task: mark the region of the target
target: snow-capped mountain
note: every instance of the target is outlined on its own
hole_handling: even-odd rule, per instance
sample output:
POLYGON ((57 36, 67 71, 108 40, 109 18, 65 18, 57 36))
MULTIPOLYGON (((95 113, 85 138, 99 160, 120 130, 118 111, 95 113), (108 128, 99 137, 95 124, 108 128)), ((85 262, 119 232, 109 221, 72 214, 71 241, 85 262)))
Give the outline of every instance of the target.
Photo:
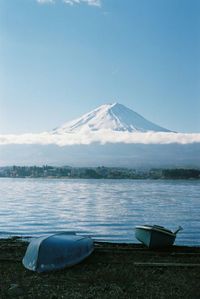
POLYGON ((150 131, 159 132, 170 132, 170 131, 151 122, 147 120, 137 113, 121 104, 117 103, 107 104, 102 105, 77 119, 71 121, 64 124, 60 127, 53 130, 53 134, 75 133, 83 130, 95 131, 108 129, 113 131, 136 132, 146 132, 150 131))
POLYGON ((43 132, 39 134, 5 135, 0 136, 0 166, 13 165, 42 165, 46 164, 54 165, 90 166, 102 166, 144 168, 153 167, 200 167, 200 136, 197 134, 188 134, 174 133, 147 120, 137 113, 118 103, 103 105, 77 119, 66 123, 60 127, 49 132, 43 132))

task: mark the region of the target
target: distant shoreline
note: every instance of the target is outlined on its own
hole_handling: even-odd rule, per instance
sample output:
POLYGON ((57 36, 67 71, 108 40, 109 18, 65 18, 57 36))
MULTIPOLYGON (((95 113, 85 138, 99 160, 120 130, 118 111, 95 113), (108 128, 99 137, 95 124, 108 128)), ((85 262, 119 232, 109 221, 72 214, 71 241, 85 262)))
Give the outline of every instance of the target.
POLYGON ((65 166, 61 167, 51 166, 46 165, 44 166, 14 166, 0 167, 0 178, 33 178, 62 179, 128 179, 132 180, 147 179, 151 179, 155 180, 159 179, 163 180, 180 179, 200 179, 200 169, 196 168, 169 168, 159 169, 155 168, 149 169, 135 169, 131 168, 109 167, 77 167, 65 166))

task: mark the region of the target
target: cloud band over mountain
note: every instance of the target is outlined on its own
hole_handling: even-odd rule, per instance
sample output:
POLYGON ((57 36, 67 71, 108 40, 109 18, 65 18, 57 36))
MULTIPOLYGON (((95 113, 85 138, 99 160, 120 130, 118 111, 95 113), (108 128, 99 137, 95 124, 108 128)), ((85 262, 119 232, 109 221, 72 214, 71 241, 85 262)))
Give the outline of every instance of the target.
POLYGON ((19 144, 35 144, 46 145, 53 144, 59 146, 82 145, 88 145, 94 143, 106 144, 107 143, 114 143, 137 144, 171 144, 175 143, 180 144, 185 144, 200 143, 200 133, 184 133, 162 132, 119 132, 111 130, 100 130, 98 131, 81 131, 77 133, 54 134, 47 132, 36 134, 28 133, 30 134, 12 135, 0 135, 0 145, 19 144))

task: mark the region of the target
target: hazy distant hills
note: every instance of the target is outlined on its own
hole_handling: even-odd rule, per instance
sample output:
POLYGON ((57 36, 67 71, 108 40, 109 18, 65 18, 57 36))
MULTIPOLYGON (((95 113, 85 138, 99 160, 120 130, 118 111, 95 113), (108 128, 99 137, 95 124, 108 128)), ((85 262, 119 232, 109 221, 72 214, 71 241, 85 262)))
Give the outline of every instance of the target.
MULTIPOLYGON (((75 120, 66 123, 50 132, 42 133, 37 136, 30 135, 14 136, 9 137, 16 141, 18 137, 20 141, 14 142, 5 142, 0 147, 0 166, 11 165, 42 165, 46 164, 53 165, 90 166, 109 166, 142 168, 157 167, 200 167, 200 142, 182 143, 176 142, 178 134, 171 131, 149 121, 130 109, 118 103, 103 105, 75 120), (163 139, 167 137, 174 138, 175 141, 162 143, 163 139), (159 138, 158 142, 151 142, 151 138, 155 135, 159 138), (138 143, 134 136, 140 134, 138 143), (142 139, 150 138, 150 142, 142 139), (128 139, 133 138, 134 143, 128 139), (57 139, 62 144, 56 143, 57 139), (120 139, 117 140, 119 133, 120 139), (105 134, 107 139, 105 140, 105 134)), ((2 140, 7 140, 3 135, 2 140)))
POLYGON ((10 165, 43 165, 45 164, 63 166, 61 165, 82 166, 109 166, 145 168, 160 167, 200 167, 200 144, 181 145, 181 144, 158 145, 132 144, 108 144, 102 145, 93 143, 89 145, 76 145, 60 147, 55 145, 6 145, 0 147, 1 153, 0 158, 1 166, 10 165))

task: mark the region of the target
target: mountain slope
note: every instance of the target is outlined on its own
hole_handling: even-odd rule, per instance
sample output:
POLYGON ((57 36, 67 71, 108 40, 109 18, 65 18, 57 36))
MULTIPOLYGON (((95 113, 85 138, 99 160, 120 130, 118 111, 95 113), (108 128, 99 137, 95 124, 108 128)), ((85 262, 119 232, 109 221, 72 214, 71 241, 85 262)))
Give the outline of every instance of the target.
POLYGON ((147 120, 137 113, 121 104, 117 103, 112 104, 106 104, 99 107, 77 119, 71 121, 64 124, 60 127, 52 131, 56 134, 71 133, 75 133, 83 130, 83 131, 87 130, 94 131, 109 129, 114 131, 135 132, 146 132, 150 131, 161 132, 170 132, 170 131, 155 124, 147 120))

